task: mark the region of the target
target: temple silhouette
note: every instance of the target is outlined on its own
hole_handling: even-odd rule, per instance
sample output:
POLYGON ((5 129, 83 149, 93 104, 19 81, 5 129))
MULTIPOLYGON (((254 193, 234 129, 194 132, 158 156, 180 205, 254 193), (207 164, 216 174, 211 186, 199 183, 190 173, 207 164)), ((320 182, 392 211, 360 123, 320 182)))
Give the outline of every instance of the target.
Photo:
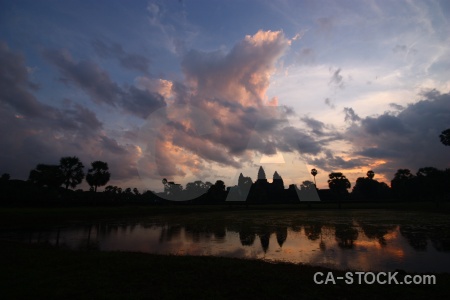
POLYGON ((245 177, 242 173, 239 175, 238 184, 232 187, 227 188, 228 195, 226 201, 244 201, 248 203, 272 204, 289 203, 295 203, 300 200, 302 192, 292 183, 286 190, 282 178, 276 170, 274 173, 272 183, 268 182, 265 171, 262 166, 260 166, 257 175, 257 180, 253 183, 250 177, 245 177))

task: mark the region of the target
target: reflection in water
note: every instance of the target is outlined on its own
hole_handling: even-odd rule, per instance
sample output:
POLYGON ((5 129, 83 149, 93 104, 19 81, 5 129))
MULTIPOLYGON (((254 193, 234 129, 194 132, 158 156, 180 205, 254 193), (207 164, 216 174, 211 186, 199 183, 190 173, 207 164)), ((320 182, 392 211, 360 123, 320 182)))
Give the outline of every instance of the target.
POLYGON ((321 235, 322 224, 308 224, 304 226, 305 234, 309 240, 316 241, 314 240, 320 239, 318 238, 322 236, 321 235))
POLYGON ((241 224, 235 223, 229 226, 227 222, 215 222, 209 226, 199 223, 174 223, 153 220, 117 222, 98 222, 90 224, 58 226, 53 228, 0 232, 0 239, 17 240, 29 243, 49 243, 56 246, 84 250, 113 250, 134 251, 163 254, 190 255, 211 255, 306 263, 343 269, 374 270, 388 271, 398 269, 421 272, 429 271, 450 272, 450 227, 448 222, 438 222, 434 225, 394 224, 390 222, 377 223, 373 220, 354 218, 325 219, 306 222, 293 218, 293 222, 286 222, 281 226, 271 219, 265 219, 265 223, 254 223, 247 221, 241 224), (254 242, 257 236, 260 242, 254 242))
POLYGON ((352 224, 337 224, 335 227, 335 238, 338 243, 338 246, 345 249, 345 248, 349 248, 349 249, 353 248, 354 241, 358 238, 358 229, 354 228, 352 224))
POLYGON ((282 247, 284 242, 285 242, 287 237, 288 231, 287 227, 277 227, 276 230, 276 238, 279 246, 282 247))
POLYGON ((427 233, 416 226, 411 226, 405 225, 407 226, 402 226, 400 230, 401 234, 405 237, 413 248, 418 251, 425 251, 427 248, 427 233))
POLYGON ((263 249, 264 253, 267 253, 267 251, 269 247, 271 233, 269 232, 265 232, 261 234, 259 234, 259 236, 260 240, 262 249, 263 249))
POLYGON ((242 246, 252 246, 255 240, 256 235, 255 232, 251 231, 251 229, 247 228, 243 228, 239 233, 239 238, 242 246))
POLYGON ((393 231, 394 230, 396 226, 394 225, 379 225, 381 224, 376 225, 372 224, 362 221, 358 221, 358 223, 365 235, 370 239, 374 239, 378 240, 378 241, 381 246, 385 246, 386 245, 386 241, 385 237, 388 233, 393 231))

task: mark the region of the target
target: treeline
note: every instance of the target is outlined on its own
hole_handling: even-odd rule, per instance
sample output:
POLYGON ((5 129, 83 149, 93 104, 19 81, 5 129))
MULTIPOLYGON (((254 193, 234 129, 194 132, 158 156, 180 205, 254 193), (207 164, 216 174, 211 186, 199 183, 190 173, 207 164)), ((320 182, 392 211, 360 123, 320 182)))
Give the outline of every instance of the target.
POLYGON ((419 201, 446 201, 450 200, 450 169, 440 170, 433 167, 420 168, 414 175, 409 169, 398 169, 391 181, 391 188, 385 182, 379 182, 374 178, 375 173, 371 170, 366 173, 367 177, 359 177, 356 181, 355 185, 349 193, 351 185, 348 179, 341 173, 330 173, 328 183, 330 189, 328 191, 318 190, 322 200, 384 200, 419 201))
POLYGON ((137 188, 123 188, 107 184, 111 177, 107 162, 94 161, 85 175, 83 163, 76 157, 62 157, 58 165, 39 164, 31 170, 27 181, 10 179, 9 174, 3 174, 0 179, 0 191, 2 198, 0 204, 4 205, 81 204, 116 204, 131 203, 154 204, 172 203, 176 200, 180 203, 203 204, 218 204, 227 201, 242 201, 253 204, 264 203, 294 203, 313 199, 312 195, 318 195, 322 201, 411 201, 448 201, 450 197, 450 169, 440 170, 433 167, 420 168, 414 175, 409 169, 399 169, 392 180, 390 188, 386 183, 377 181, 372 170, 368 171, 365 177, 358 178, 353 186, 343 173, 333 172, 328 175, 328 189, 316 189, 315 177, 318 173, 316 169, 312 169, 311 173, 314 177, 314 181, 303 181, 299 186, 292 184, 286 189, 280 175, 276 171, 272 183, 268 183, 261 167, 255 182, 249 177, 244 177, 242 173, 236 186, 226 187, 222 180, 218 180, 213 184, 209 182, 197 181, 187 183, 185 187, 179 184, 163 179, 162 184, 165 190, 160 193, 149 191, 140 192, 137 188), (90 187, 89 191, 84 191, 76 188, 85 180, 90 187), (103 192, 97 192, 97 187, 106 186, 103 192))

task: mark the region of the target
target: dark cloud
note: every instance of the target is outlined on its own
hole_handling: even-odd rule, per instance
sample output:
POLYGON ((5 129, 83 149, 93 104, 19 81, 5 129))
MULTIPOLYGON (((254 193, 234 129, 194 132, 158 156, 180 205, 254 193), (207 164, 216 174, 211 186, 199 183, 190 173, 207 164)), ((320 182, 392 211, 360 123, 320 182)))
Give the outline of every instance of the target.
POLYGON ((352 108, 349 108, 345 107, 343 111, 344 111, 345 115, 345 121, 348 122, 356 122, 361 120, 361 118, 356 114, 352 108))
POLYGON ((322 144, 306 133, 299 129, 291 126, 283 128, 281 131, 273 133, 280 138, 276 139, 277 143, 277 148, 282 151, 289 152, 297 152, 303 154, 311 154, 315 155, 323 150, 322 144))
POLYGON ((67 122, 71 128, 68 129, 76 129, 86 134, 90 132, 95 133, 102 129, 102 123, 98 119, 94 112, 78 104, 74 104, 71 108, 64 110, 63 113, 66 116, 63 118, 61 118, 61 122, 67 122))
POLYGON ((99 56, 106 58, 116 58, 119 62, 121 66, 127 69, 139 71, 144 73, 148 73, 150 62, 147 58, 141 55, 137 54, 132 54, 125 52, 123 48, 120 44, 116 43, 106 43, 100 40, 96 39, 91 42, 94 49, 99 56))
POLYGON ((377 147, 371 147, 369 148, 364 148, 360 151, 356 152, 356 154, 372 158, 381 158, 390 157, 392 158, 399 157, 403 154, 401 152, 389 149, 381 149, 377 147))
POLYGON ((320 169, 327 170, 336 171, 344 169, 350 169, 362 167, 367 166, 368 162, 367 159, 361 158, 354 158, 346 160, 341 156, 333 154, 331 150, 326 150, 323 154, 318 157, 309 160, 309 163, 320 169))
POLYGON ((405 107, 401 105, 394 103, 389 103, 389 106, 394 109, 397 110, 399 110, 400 111, 405 109, 405 107))
POLYGON ((408 129, 402 120, 395 116, 387 114, 382 115, 377 117, 367 117, 361 120, 361 125, 368 134, 375 135, 398 134, 402 135, 407 133, 408 129))
POLYGON ((433 90, 422 94, 423 100, 410 104, 403 110, 396 115, 385 114, 375 117, 362 118, 360 122, 352 124, 344 135, 346 139, 350 141, 355 149, 354 153, 374 159, 380 159, 386 162, 384 166, 385 171, 389 173, 387 177, 391 179, 397 168, 409 168, 414 171, 421 167, 432 166, 439 168, 450 168, 450 159, 448 151, 440 142, 439 133, 446 128, 450 128, 450 94, 442 94, 433 90))
POLYGON ((311 129, 313 133, 320 136, 323 135, 323 131, 325 128, 325 124, 322 122, 309 117, 301 117, 300 120, 301 120, 311 129))
POLYGON ((109 74, 95 63, 90 61, 85 61, 75 62, 71 57, 69 53, 65 51, 54 51, 48 50, 44 52, 44 57, 57 67, 63 77, 62 80, 78 87, 85 91, 91 98, 95 102, 100 104, 104 103, 113 106, 118 106, 127 111, 141 118, 145 118, 153 111, 166 105, 164 97, 155 92, 150 91, 146 89, 142 90, 138 89, 134 86, 129 86, 121 87, 111 80, 109 74))
POLYGON ((98 103, 105 103, 113 106, 117 104, 120 100, 121 89, 117 84, 112 81, 108 73, 102 69, 96 64, 90 61, 85 61, 75 62, 67 51, 46 50, 42 53, 46 59, 57 67, 62 76, 61 80, 68 83, 71 83, 83 89, 88 94, 89 94, 92 100, 98 103))
POLYGON ((39 102, 33 94, 38 88, 36 84, 30 81, 27 68, 23 56, 10 50, 6 43, 0 41, 0 101, 1 105, 13 108, 15 112, 23 117, 45 117, 49 116, 55 112, 53 108, 39 102))
MULTIPOLYGON (((30 170, 40 163, 57 164, 60 157, 74 155, 79 157, 87 168, 91 161, 103 160, 109 163, 112 174, 117 179, 129 178, 137 175, 135 163, 138 151, 134 145, 121 145, 112 137, 105 136, 103 125, 99 120, 94 112, 87 108, 70 100, 66 99, 64 109, 44 104, 33 95, 36 90, 36 85, 30 82, 25 62, 22 56, 9 49, 4 43, 0 43, 0 133, 1 149, 0 160, 1 172, 11 173, 12 178, 27 179, 30 170)), ((93 77, 108 78, 93 65, 70 63, 60 57, 55 57, 62 65, 72 72, 73 80, 78 79, 80 84, 90 87, 83 77, 86 70, 94 73, 93 77)), ((98 89, 92 87, 92 94, 101 94, 98 89)), ((93 76, 87 73, 86 77, 93 76)))
POLYGON ((126 150, 121 146, 119 145, 115 139, 109 138, 105 136, 102 136, 100 137, 101 141, 101 146, 106 149, 107 149, 113 153, 115 154, 122 155, 126 154, 126 150))
POLYGON ((333 71, 332 70, 333 74, 330 80, 329 81, 329 85, 332 85, 341 89, 345 88, 344 87, 343 76, 339 73, 341 72, 341 68, 336 69, 338 70, 333 71))
POLYGON ((138 89, 134 86, 130 86, 127 90, 122 93, 121 106, 127 111, 143 119, 149 116, 153 111, 166 105, 164 97, 157 93, 152 92, 145 90, 138 89))

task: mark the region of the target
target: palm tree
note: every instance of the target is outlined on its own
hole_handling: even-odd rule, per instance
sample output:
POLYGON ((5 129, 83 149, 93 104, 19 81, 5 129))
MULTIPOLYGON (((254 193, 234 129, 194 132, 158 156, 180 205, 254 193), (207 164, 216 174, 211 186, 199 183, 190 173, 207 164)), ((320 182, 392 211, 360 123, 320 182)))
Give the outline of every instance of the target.
POLYGON ((63 179, 63 183, 66 189, 70 186, 71 188, 75 188, 79 184, 81 183, 85 175, 83 170, 84 166, 80 161, 78 157, 72 156, 74 157, 64 157, 60 159, 60 163, 59 167, 61 171, 63 179))
POLYGON ((339 210, 341 207, 341 198, 345 198, 349 195, 347 189, 351 188, 351 185, 349 181, 343 173, 339 172, 333 172, 329 174, 329 179, 328 181, 329 187, 332 193, 337 197, 339 210))
POLYGON ((95 161, 91 163, 92 168, 88 170, 88 174, 86 176, 86 180, 91 187, 94 187, 94 190, 96 193, 98 185, 99 186, 107 185, 106 184, 109 180, 111 175, 109 171, 108 164, 105 162, 99 161, 95 161))
POLYGON ((370 170, 367 172, 367 176, 369 179, 373 179, 375 174, 374 171, 370 170))
POLYGON ((328 181, 330 190, 332 190, 338 193, 339 194, 343 194, 347 193, 347 188, 348 190, 351 186, 351 185, 349 181, 343 173, 339 172, 333 172, 329 174, 329 179, 328 181))
POLYGON ((318 173, 316 169, 314 167, 311 171, 311 174, 314 178, 314 185, 316 185, 316 182, 315 177, 318 173))

